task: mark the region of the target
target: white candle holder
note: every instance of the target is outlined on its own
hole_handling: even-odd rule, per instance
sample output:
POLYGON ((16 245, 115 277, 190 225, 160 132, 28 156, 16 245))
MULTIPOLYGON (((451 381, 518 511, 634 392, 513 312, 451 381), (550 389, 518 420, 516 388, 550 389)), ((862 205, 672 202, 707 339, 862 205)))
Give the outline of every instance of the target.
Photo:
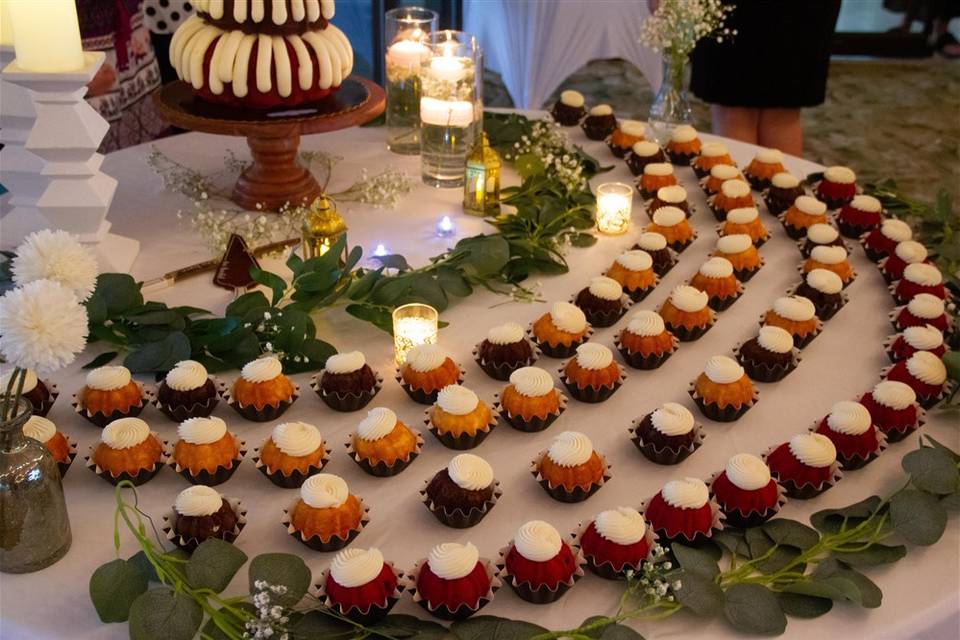
POLYGON ((602 183, 597 189, 597 201, 595 218, 598 232, 610 235, 620 235, 625 233, 629 230, 631 219, 634 188, 630 185, 625 183, 602 183))
POLYGON ((419 303, 410 303, 396 308, 392 314, 393 329, 395 348, 395 360, 398 366, 405 362, 407 354, 412 348, 424 344, 436 344, 438 337, 438 323, 439 315, 437 310, 431 306, 419 303))
MULTIPOLYGON (((21 213, 11 219, 12 211, 3 220, 3 245, 16 245, 29 233, 42 228, 62 229, 75 235, 83 242, 92 245, 101 269, 128 273, 139 251, 139 241, 109 233, 111 223, 105 220, 118 182, 100 171, 104 156, 96 151, 110 126, 84 99, 90 81, 103 63, 105 56, 102 52, 85 52, 85 67, 75 72, 49 73, 26 72, 19 68, 15 60, 4 67, 0 78, 29 92, 35 109, 35 117, 28 131, 23 130, 30 118, 20 120, 20 135, 26 134, 21 147, 41 160, 42 166, 39 173, 45 183, 35 201, 35 213, 25 203, 21 213)), ((8 171, 26 173, 31 159, 15 153, 12 165, 4 158, 4 178, 8 171)), ((29 186, 11 198, 29 198, 29 186)))

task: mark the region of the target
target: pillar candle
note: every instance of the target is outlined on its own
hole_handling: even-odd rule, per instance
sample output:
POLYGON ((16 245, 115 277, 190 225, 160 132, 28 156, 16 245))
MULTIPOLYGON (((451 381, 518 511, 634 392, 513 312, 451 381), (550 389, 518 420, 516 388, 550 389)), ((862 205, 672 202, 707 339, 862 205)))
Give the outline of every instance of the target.
POLYGON ((85 66, 75 0, 3 0, 2 4, 8 7, 13 26, 16 61, 18 67, 24 71, 46 73, 71 72, 81 70, 85 66))

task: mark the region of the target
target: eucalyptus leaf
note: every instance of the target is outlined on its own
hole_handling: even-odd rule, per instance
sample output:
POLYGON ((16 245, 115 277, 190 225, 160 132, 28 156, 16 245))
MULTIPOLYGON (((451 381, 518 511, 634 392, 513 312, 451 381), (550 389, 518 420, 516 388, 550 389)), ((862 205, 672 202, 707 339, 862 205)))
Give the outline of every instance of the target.
POLYGON ((326 614, 323 610, 316 609, 295 615, 291 620, 289 627, 293 638, 331 638, 340 637, 349 638, 353 626, 335 617, 326 614))
POLYGON ((195 588, 208 588, 219 594, 227 587, 234 576, 247 560, 247 555, 234 545, 216 538, 209 538, 200 544, 193 552, 185 566, 185 575, 190 585, 195 588))
POLYGON ((746 529, 745 534, 745 540, 750 551, 750 558, 755 559, 766 553, 775 545, 761 527, 755 527, 746 529))
POLYGON ((155 640, 160 637, 166 640, 192 640, 203 621, 203 611, 200 604, 184 594, 177 594, 167 587, 161 587, 143 593, 133 603, 131 607, 128 627, 130 640, 155 640))
POLYGON ((955 491, 960 474, 956 462, 951 455, 938 448, 932 447, 922 447, 906 454, 903 458, 901 463, 904 470, 910 474, 911 481, 917 488, 930 493, 941 495, 951 494, 955 491))
POLYGON ((105 305, 108 317, 114 317, 129 309, 143 304, 143 297, 140 291, 140 285, 131 275, 116 273, 103 273, 97 277, 95 290, 93 296, 99 297, 105 305))
POLYGON ((859 605, 861 601, 860 591, 855 583, 847 578, 836 574, 824 577, 812 577, 806 580, 786 584, 782 588, 783 592, 826 598, 836 601, 844 600, 859 605))
POLYGON ((675 543, 670 546, 673 554, 684 571, 684 575, 691 573, 698 573, 709 578, 713 578, 720 574, 720 569, 716 560, 709 554, 699 548, 691 547, 679 543, 675 543))
POLYGON ((404 632, 411 633, 416 640, 458 640, 457 636, 449 632, 447 628, 435 622, 418 618, 414 616, 403 614, 390 614, 380 624, 373 627, 374 630, 400 630, 404 632))
POLYGON ((179 361, 189 359, 192 351, 189 339, 184 333, 177 331, 169 334, 162 340, 146 344, 129 354, 124 361, 124 365, 133 373, 158 372, 165 372, 172 368, 179 361))
MULTIPOLYGON (((783 569, 795 561, 801 552, 798 548, 787 545, 777 545, 769 556, 759 561, 755 565, 758 571, 765 574, 773 574, 783 569)), ((796 571, 803 571, 805 566, 801 564, 791 568, 796 571)))
POLYGON ((270 307, 269 301, 262 291, 257 290, 243 294, 226 306, 225 315, 229 316, 246 317, 253 309, 266 309, 270 307))
POLYGON ((779 518, 768 521, 762 525, 763 530, 775 543, 794 547, 805 550, 817 544, 820 540, 820 535, 815 529, 796 521, 783 518, 779 518))
POLYGON ((100 367, 110 362, 119 355, 117 351, 108 351, 98 355, 91 361, 83 365, 82 369, 92 369, 100 367))
POLYGON ((84 303, 87 310, 88 322, 92 324, 99 324, 105 322, 108 318, 108 309, 104 298, 98 293, 93 293, 84 303))
POLYGON ((872 496, 848 506, 836 509, 827 509, 816 512, 810 516, 811 523, 817 530, 827 533, 834 533, 840 530, 845 517, 848 521, 848 526, 853 527, 865 520, 875 513, 882 503, 881 498, 877 496, 872 496))
POLYGON ((643 636, 633 629, 606 616, 591 616, 584 620, 578 627, 581 628, 597 623, 604 623, 603 625, 585 634, 588 637, 597 640, 643 640, 643 636))
POLYGON ((271 586, 282 585, 286 587, 286 593, 282 595, 271 593, 271 601, 282 606, 292 607, 298 603, 308 591, 311 583, 311 572, 302 559, 297 555, 281 553, 267 553, 256 556, 252 560, 248 569, 250 594, 256 593, 255 583, 261 579, 271 586))
POLYGON ((147 578, 134 563, 118 558, 97 568, 92 575, 89 582, 89 593, 100 620, 105 623, 126 621, 129 616, 132 604, 140 595, 147 591, 148 585, 147 578))
MULTIPOLYGON (((229 609, 225 607, 218 610, 218 615, 224 624, 229 625, 231 629, 235 629, 242 633, 245 628, 245 620, 235 614, 229 609)), ((231 640, 230 636, 220 629, 211 617, 201 630, 203 640, 231 640)), ((241 602, 231 606, 235 609, 241 609, 251 614, 255 618, 257 614, 256 608, 252 603, 246 602, 241 602)))
POLYGON ((739 631, 755 634, 772 635, 778 635, 784 632, 787 622, 786 618, 777 598, 772 592, 761 584, 735 584, 726 590, 723 609, 724 615, 730 624, 739 631))
POLYGON ((391 335, 393 334, 392 321, 392 316, 389 308, 381 306, 362 304, 350 304, 344 309, 347 313, 362 320, 370 322, 379 328, 391 335))
POLYGON ((271 306, 276 306, 283 297, 287 287, 286 281, 278 275, 256 267, 250 267, 250 276, 254 281, 271 289, 272 295, 271 306))
POLYGON ((849 581, 856 587, 859 593, 859 605, 868 608, 878 608, 882 602, 882 592, 876 584, 860 572, 833 558, 820 562, 812 575, 816 578, 827 578, 838 577, 849 581))
MULTIPOLYGON (((949 455, 955 463, 960 464, 960 453, 955 452, 945 445, 935 439, 928 434, 923 434, 925 435, 920 439, 927 442, 935 448, 949 455)), ((958 356, 958 367, 960 367, 960 353, 956 352, 949 352, 958 356)), ((960 380, 960 368, 958 368, 956 379, 960 380)))
POLYGON ((724 593, 712 577, 697 573, 685 573, 680 577, 681 585, 680 589, 674 591, 674 595, 679 602, 696 614, 702 616, 713 616, 723 608, 724 593))
POLYGON ((914 489, 905 489, 892 496, 890 503, 890 512, 891 522, 898 534, 911 543, 924 546, 931 545, 938 541, 945 530, 947 522, 947 514, 944 508, 934 496, 914 489))
POLYGON ((726 529, 715 532, 713 537, 714 541, 725 548, 731 553, 747 558, 751 557, 749 546, 747 544, 743 533, 733 529, 726 529))
POLYGON ((455 622, 450 626, 450 630, 461 640, 528 640, 537 634, 549 632, 544 627, 528 622, 512 620, 493 616, 482 615, 455 622))
POLYGON ((829 612, 833 607, 833 603, 832 599, 792 593, 778 593, 777 598, 783 612, 789 616, 801 618, 816 618, 829 612))
POLYGON ((850 566, 875 566, 895 562, 905 556, 907 551, 905 546, 901 545, 892 546, 884 545, 879 543, 875 543, 870 545, 864 550, 853 552, 844 552, 834 551, 833 554, 835 558, 850 566))

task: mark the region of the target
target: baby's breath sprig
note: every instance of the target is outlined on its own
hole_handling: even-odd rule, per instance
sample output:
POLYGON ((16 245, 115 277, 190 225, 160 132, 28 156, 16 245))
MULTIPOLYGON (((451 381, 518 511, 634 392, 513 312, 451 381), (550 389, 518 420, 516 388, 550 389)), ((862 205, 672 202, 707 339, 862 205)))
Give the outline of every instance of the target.
POLYGON ((721 43, 736 35, 736 30, 725 26, 728 15, 735 9, 735 5, 716 0, 661 0, 655 12, 644 21, 641 27, 640 42, 654 51, 663 53, 671 57, 688 57, 701 39, 711 38, 721 43))

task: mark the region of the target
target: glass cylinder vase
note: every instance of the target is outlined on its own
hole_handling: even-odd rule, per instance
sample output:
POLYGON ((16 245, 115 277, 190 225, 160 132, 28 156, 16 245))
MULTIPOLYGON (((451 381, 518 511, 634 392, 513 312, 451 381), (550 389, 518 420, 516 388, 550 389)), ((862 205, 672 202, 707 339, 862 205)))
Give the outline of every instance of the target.
POLYGON ((39 570, 55 563, 67 553, 71 544, 71 532, 58 465, 53 457, 43 444, 23 434, 23 426, 31 416, 32 406, 27 399, 21 398, 14 411, 12 418, 0 421, 0 573, 26 573, 39 570))
POLYGON ((652 103, 648 119, 649 128, 656 140, 661 146, 666 144, 673 129, 678 125, 692 123, 692 112, 689 100, 688 88, 690 77, 690 66, 687 56, 664 54, 661 85, 652 103))
POLYGON ((438 29, 438 14, 434 11, 419 7, 400 7, 386 12, 384 30, 385 41, 386 111, 387 145, 392 152, 404 155, 415 155, 420 153, 419 111, 420 91, 419 71, 423 59, 429 56, 430 34, 438 29))
POLYGON ((439 315, 437 310, 431 306, 419 303, 409 303, 396 308, 392 313, 393 330, 395 346, 395 360, 397 365, 401 365, 405 362, 408 352, 415 347, 424 344, 436 344, 438 337, 438 325, 439 315))

